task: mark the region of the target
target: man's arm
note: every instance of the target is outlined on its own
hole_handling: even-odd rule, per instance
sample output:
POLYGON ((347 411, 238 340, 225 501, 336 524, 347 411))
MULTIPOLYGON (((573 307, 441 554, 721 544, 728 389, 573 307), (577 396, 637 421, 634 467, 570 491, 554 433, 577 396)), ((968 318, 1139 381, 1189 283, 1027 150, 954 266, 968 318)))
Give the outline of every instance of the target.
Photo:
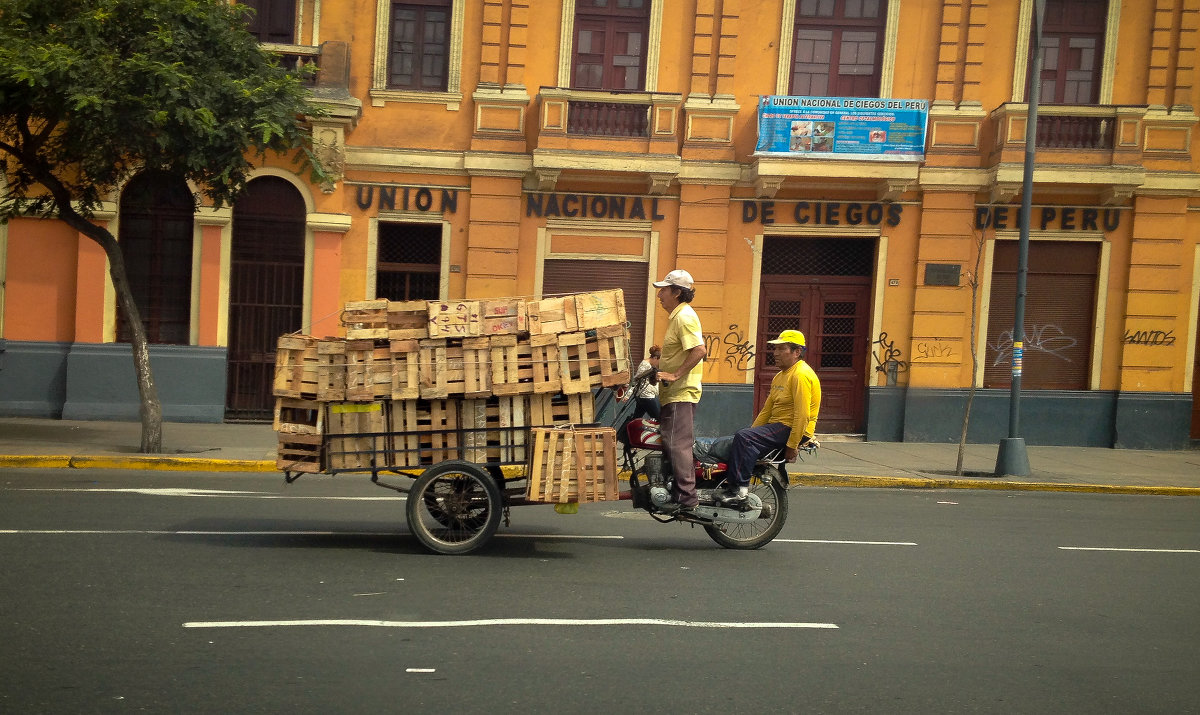
POLYGON ((698 364, 704 359, 707 353, 705 346, 701 344, 687 351, 683 364, 676 373, 669 373, 660 371, 658 374, 659 379, 668 382, 672 382, 687 374, 698 364))

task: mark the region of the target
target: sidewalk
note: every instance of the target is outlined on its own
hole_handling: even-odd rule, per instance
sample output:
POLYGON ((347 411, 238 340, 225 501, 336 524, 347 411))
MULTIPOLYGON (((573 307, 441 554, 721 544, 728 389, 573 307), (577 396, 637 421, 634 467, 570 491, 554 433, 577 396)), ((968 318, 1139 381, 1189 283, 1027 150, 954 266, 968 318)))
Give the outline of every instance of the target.
MULTIPOLYGON (((998 446, 994 444, 967 444, 963 477, 954 476, 958 448, 956 444, 869 442, 844 441, 835 435, 819 437, 823 445, 816 455, 790 466, 795 483, 816 486, 1000 489, 1132 493, 1200 496, 1200 450, 1152 451, 1078 447, 1029 446, 1027 450, 1032 473, 1027 477, 993 477, 998 446)), ((0 467, 45 468, 49 467, 274 472, 276 436, 270 424, 164 423, 162 455, 139 455, 140 423, 131 422, 71 421, 34 418, 0 418, 0 467)))

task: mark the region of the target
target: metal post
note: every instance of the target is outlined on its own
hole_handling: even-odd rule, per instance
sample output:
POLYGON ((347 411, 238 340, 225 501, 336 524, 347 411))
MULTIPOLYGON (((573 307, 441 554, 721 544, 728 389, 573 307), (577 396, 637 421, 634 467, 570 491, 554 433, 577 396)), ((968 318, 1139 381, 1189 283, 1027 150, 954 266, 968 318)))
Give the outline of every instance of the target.
POLYGON ((1033 175, 1035 161, 1038 107, 1040 96, 1042 57, 1040 46, 1044 13, 1044 0, 1034 0, 1033 25, 1030 40, 1033 50, 1029 68, 1029 89, 1022 192, 1022 202, 1019 221, 1019 238, 1012 354, 1012 374, 1010 394, 1009 437, 1000 441, 995 474, 1000 475, 1027 476, 1030 470, 1024 439, 1020 435, 1020 396, 1023 356, 1023 329, 1025 308, 1029 237, 1032 209, 1033 175))

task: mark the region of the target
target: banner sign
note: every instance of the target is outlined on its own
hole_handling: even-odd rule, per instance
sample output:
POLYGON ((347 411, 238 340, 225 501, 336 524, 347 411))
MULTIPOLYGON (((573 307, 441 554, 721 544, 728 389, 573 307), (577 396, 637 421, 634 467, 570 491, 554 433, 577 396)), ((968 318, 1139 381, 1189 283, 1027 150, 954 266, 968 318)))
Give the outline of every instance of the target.
POLYGON ((761 96, 758 106, 758 141, 755 154, 770 156, 803 156, 851 160, 919 161, 924 160, 929 101, 914 99, 767 96, 761 96))

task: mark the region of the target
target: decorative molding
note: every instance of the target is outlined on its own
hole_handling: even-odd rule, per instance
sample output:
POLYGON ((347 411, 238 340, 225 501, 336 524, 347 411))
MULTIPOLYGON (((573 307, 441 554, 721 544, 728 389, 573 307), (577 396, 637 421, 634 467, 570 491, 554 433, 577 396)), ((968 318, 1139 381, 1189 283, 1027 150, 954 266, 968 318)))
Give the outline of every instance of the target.
POLYGON ((672 173, 651 173, 648 178, 647 193, 651 195, 664 195, 677 175, 672 173))
POLYGON ((306 214, 306 225, 309 230, 314 231, 324 231, 344 234, 349 231, 352 225, 352 217, 346 214, 328 213, 318 213, 315 212, 306 214))
POLYGON ((537 189, 544 192, 553 191, 555 188, 558 180, 561 173, 561 169, 553 169, 544 167, 534 168, 534 175, 536 182, 537 189))
POLYGON ((785 176, 767 176, 755 178, 754 184, 755 196, 759 198, 774 198, 778 192, 785 180, 785 176))
POLYGON ((877 190, 877 196, 880 201, 893 201, 898 200, 900 196, 916 188, 918 182, 916 178, 909 178, 886 178, 879 182, 877 190))
POLYGON ((993 183, 989 190, 989 202, 1003 204, 1011 203, 1020 192, 1022 187, 1022 182, 1002 181, 998 181, 993 183))

